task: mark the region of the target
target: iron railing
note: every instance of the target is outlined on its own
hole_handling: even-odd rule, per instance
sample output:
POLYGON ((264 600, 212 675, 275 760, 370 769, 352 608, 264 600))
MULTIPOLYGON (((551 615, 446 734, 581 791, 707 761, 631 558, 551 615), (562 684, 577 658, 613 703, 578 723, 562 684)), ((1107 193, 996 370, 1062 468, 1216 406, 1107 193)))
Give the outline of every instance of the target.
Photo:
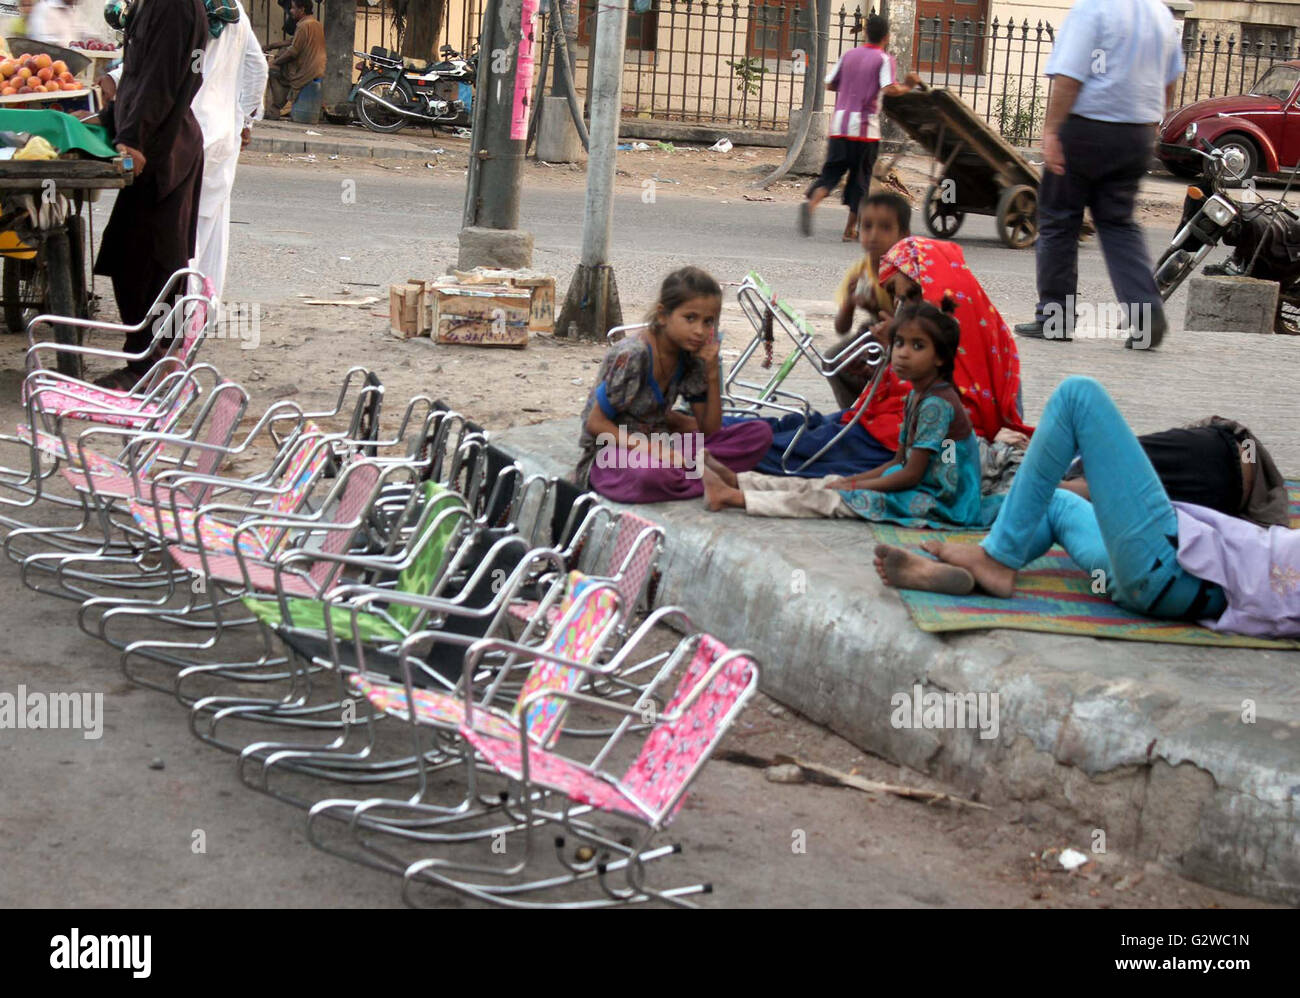
MULTIPOLYGON (((795 109, 801 106, 808 45, 805 0, 655 0, 652 9, 639 19, 625 58, 623 109, 624 116, 750 129, 785 130, 795 109)), ((1044 72, 1055 38, 1055 27, 1045 22, 957 19, 919 18, 913 40, 913 67, 925 83, 951 90, 1013 144, 1026 145, 1040 139, 1050 84, 1044 72)), ((1235 36, 1201 34, 1185 40, 1185 71, 1178 87, 1176 104, 1244 92, 1274 63, 1300 57, 1300 49, 1269 43, 1241 44, 1235 36)), ((487 0, 448 0, 438 42, 468 53, 478 37, 487 0)), ((356 48, 368 51, 374 44, 396 49, 399 41, 390 0, 357 0, 356 48)), ((861 6, 842 4, 831 13, 827 43, 828 67, 859 42, 867 14, 861 6)), ((256 32, 264 43, 282 39, 283 10, 275 0, 245 0, 256 32)), ((597 0, 571 0, 579 4, 580 28, 575 71, 576 88, 585 96, 588 55, 597 0)))

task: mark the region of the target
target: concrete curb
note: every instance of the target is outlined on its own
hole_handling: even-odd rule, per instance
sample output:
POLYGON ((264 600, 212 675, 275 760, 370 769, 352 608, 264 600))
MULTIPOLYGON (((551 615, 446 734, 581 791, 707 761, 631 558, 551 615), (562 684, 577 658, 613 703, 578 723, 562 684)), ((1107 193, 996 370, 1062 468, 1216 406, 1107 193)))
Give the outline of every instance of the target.
POLYGON ((255 132, 246 151, 298 155, 312 154, 321 157, 336 155, 349 158, 388 158, 429 160, 434 154, 434 149, 442 147, 432 143, 426 149, 410 145, 394 146, 383 144, 371 144, 364 141, 342 142, 326 137, 293 138, 267 135, 258 136, 255 132))
MULTIPOLYGON (((886 591, 870 566, 874 535, 859 522, 766 520, 707 513, 692 502, 637 507, 638 513, 667 527, 660 603, 684 605, 698 625, 761 656, 763 691, 870 752, 946 779, 988 803, 1051 808, 1094 826, 1104 847, 1160 862, 1201 883, 1291 904, 1300 904, 1300 817, 1293 802, 1300 789, 1300 707, 1292 693, 1300 653, 1153 644, 1004 630, 935 635, 918 630, 896 593, 886 591), (998 692, 1001 730, 990 740, 973 730, 895 728, 891 724, 891 698, 919 684, 927 691, 998 692), (1257 723, 1241 723, 1243 697, 1259 698, 1257 723)), ((572 420, 504 431, 494 442, 519 458, 527 473, 567 474, 576 454, 572 420)))

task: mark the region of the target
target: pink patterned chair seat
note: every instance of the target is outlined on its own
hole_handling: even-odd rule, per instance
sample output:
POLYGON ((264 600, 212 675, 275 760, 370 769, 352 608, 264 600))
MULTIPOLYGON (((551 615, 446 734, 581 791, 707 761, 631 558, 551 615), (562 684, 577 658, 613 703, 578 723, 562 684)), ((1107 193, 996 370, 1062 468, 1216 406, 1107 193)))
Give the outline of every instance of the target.
MULTIPOLYGON (((590 805, 602 810, 624 813, 642 820, 652 817, 651 812, 631 798, 612 777, 596 774, 577 763, 555 754, 533 747, 529 752, 529 784, 543 786, 562 793, 577 803, 590 805)), ((522 755, 517 738, 511 741, 491 736, 462 724, 459 732, 500 773, 516 780, 522 780, 522 755)))
MULTIPOLYGON (((135 483, 127 467, 93 450, 84 449, 75 456, 79 461, 84 455, 84 468, 63 467, 60 472, 74 488, 83 491, 92 491, 107 498, 128 499, 136 497, 135 483)), ((52 435, 38 431, 34 436, 30 427, 20 424, 17 429, 19 438, 33 445, 43 453, 67 463, 73 462, 62 440, 52 435)), ((171 491, 165 487, 157 486, 160 501, 169 502, 171 491)), ((177 498, 185 505, 189 504, 188 498, 182 495, 177 498)))
MULTIPOLYGON (((199 552, 175 545, 168 545, 169 554, 179 567, 222 583, 243 586, 246 580, 238 558, 234 553, 219 553, 205 547, 206 559, 199 552)), ((254 589, 265 592, 276 592, 276 570, 268 564, 246 558, 243 565, 248 574, 248 581, 254 589)), ((292 571, 281 572, 279 579, 283 589, 287 594, 311 597, 319 596, 318 587, 309 579, 292 571)))
MULTIPOLYGON (((417 689, 415 693, 416 720, 421 723, 455 729, 465 722, 464 700, 431 690, 417 689)), ((349 679, 353 688, 368 699, 372 705, 386 713, 404 720, 410 719, 407 691, 404 685, 378 682, 355 675, 349 679)), ((501 739, 513 740, 518 738, 517 721, 502 712, 475 707, 475 724, 501 739)))
POLYGON ((160 418, 162 411, 158 405, 126 392, 64 382, 57 382, 42 387, 38 397, 38 405, 43 412, 54 414, 77 413, 79 417, 99 423, 136 429, 149 425, 160 418), (111 412, 107 410, 127 410, 124 412, 111 412))
MULTIPOLYGON (((540 606, 540 602, 531 600, 514 603, 508 608, 508 614, 512 617, 526 623, 530 622, 536 614, 540 606)), ((547 624, 552 626, 561 619, 562 611, 558 606, 552 606, 547 613, 547 624)))
MULTIPOLYGON (((189 507, 179 510, 179 521, 169 507, 155 508, 151 503, 136 499, 131 502, 132 515, 143 530, 155 537, 173 543, 195 545, 201 540, 205 549, 211 554, 228 554, 233 556, 235 551, 235 526, 211 517, 204 517, 201 522, 201 533, 196 533, 195 524, 197 511, 189 507)), ((239 547, 247 556, 258 559, 266 559, 269 553, 265 536, 258 530, 249 530, 240 534, 239 547)))
MULTIPOLYGON (((720 658, 729 653, 725 645, 708 635, 701 635, 694 655, 673 696, 636 757, 621 779, 596 772, 584 765, 541 749, 529 749, 529 785, 541 785, 565 794, 577 802, 638 817, 650 823, 667 824, 681 807, 685 797, 683 790, 698 766, 720 739, 734 710, 751 694, 757 683, 757 667, 748 657, 738 656, 726 663, 688 705, 688 699, 720 658)), ((460 732, 497 771, 522 782, 522 746, 461 725, 460 732)))

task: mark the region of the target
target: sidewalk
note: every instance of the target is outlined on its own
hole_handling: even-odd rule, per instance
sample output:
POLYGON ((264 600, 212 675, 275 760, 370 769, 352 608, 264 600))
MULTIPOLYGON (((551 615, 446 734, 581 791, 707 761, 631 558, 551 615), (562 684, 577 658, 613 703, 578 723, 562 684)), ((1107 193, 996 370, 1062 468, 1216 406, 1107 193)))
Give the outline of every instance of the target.
POLYGON ((412 125, 395 134, 384 134, 372 132, 359 125, 340 126, 323 122, 310 126, 283 120, 256 122, 247 152, 310 154, 320 157, 337 156, 355 158, 398 158, 427 159, 438 151, 458 150, 463 151, 469 147, 467 141, 448 134, 434 135, 428 127, 412 125))

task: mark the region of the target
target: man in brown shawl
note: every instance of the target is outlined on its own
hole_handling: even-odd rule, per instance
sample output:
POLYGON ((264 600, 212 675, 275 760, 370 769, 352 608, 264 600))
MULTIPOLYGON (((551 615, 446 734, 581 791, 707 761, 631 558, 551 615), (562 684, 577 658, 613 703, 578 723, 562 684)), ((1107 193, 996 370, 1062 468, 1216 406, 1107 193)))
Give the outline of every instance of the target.
MULTIPOLYGON (((194 251, 203 162, 203 137, 190 105, 202 82, 201 56, 209 38, 208 23, 202 0, 137 0, 127 18, 123 76, 114 100, 100 114, 118 149, 134 159, 134 182, 119 192, 103 236, 94 272, 110 277, 122 323, 130 325, 141 322, 173 273, 187 265, 194 251)), ((145 358, 96 382, 109 387, 129 387, 151 364, 145 358)), ((124 350, 141 353, 152 339, 152 330, 127 335, 124 350)))

